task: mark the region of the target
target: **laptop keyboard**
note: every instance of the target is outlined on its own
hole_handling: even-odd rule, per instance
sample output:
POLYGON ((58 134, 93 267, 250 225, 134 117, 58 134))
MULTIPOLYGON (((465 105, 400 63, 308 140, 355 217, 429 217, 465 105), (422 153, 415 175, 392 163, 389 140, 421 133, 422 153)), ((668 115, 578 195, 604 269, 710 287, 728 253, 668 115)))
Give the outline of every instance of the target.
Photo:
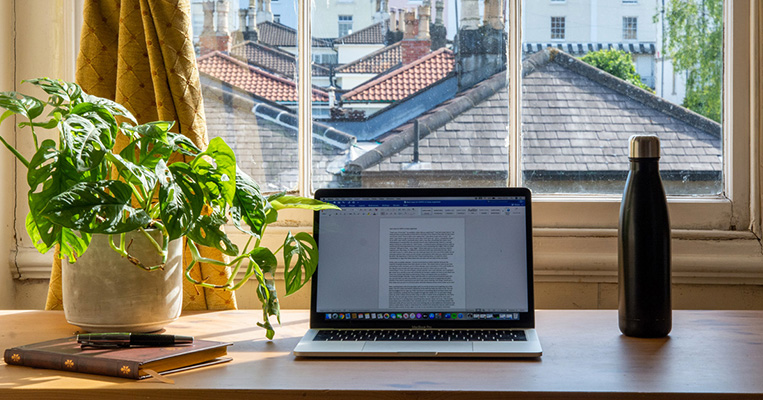
POLYGON ((447 330, 443 329, 431 330, 388 330, 320 330, 313 340, 316 341, 526 341, 525 331, 520 330, 447 330))

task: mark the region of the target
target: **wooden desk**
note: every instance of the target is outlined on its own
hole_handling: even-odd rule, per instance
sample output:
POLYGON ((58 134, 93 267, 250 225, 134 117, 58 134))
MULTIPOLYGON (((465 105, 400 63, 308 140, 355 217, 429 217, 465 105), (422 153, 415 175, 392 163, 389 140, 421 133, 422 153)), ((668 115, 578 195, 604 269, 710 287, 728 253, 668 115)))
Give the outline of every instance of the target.
MULTIPOLYGON (((285 311, 274 341, 265 341, 262 329, 255 326, 261 314, 258 310, 190 313, 168 327, 166 332, 234 342, 229 352, 234 362, 204 369, 171 375, 176 384, 165 384, 153 380, 137 381, 83 374, 0 365, 0 399, 54 399, 149 398, 165 399, 312 398, 324 397, 334 399, 381 398, 545 398, 763 398, 763 311, 674 311, 673 333, 666 339, 635 339, 621 336, 617 327, 617 312, 612 310, 537 311, 537 328, 544 350, 544 356, 537 360, 421 360, 297 359, 290 352, 307 328, 307 311, 285 311)), ((77 329, 65 322, 62 313, 51 311, 0 311, 0 349, 74 334, 77 329)))

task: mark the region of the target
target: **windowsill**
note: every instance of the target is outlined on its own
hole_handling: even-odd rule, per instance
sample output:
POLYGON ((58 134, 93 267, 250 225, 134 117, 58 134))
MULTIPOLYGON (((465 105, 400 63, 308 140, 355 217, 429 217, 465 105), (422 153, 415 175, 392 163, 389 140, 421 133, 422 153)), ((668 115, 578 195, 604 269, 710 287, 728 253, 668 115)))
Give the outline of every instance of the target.
MULTIPOLYGON (((677 284, 738 285, 763 285, 763 252, 760 241, 749 231, 674 230, 672 244, 673 256, 672 260, 673 282, 677 284)), ((534 228, 534 269, 537 282, 617 283, 617 229, 534 228)), ((33 248, 22 248, 17 253, 11 252, 11 265, 16 260, 19 267, 12 272, 15 279, 48 279, 50 275, 52 254, 41 255, 33 248)), ((262 245, 272 248, 278 248, 287 232, 312 232, 312 227, 289 220, 285 226, 270 226, 262 245)), ((232 232, 236 229, 231 227, 231 235, 234 241, 243 239, 243 235, 232 232)), ((277 279, 283 279, 282 273, 278 273, 277 279)))

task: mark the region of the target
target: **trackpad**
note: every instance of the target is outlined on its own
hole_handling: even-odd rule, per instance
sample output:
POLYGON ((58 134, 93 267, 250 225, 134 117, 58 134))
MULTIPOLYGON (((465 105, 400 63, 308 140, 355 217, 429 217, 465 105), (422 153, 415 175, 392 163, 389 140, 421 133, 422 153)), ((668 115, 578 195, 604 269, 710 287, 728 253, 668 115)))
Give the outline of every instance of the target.
POLYGON ((372 341, 364 343, 363 352, 410 353, 420 352, 424 353, 429 352, 435 353, 466 352, 472 352, 472 343, 466 342, 400 342, 378 341, 372 341))

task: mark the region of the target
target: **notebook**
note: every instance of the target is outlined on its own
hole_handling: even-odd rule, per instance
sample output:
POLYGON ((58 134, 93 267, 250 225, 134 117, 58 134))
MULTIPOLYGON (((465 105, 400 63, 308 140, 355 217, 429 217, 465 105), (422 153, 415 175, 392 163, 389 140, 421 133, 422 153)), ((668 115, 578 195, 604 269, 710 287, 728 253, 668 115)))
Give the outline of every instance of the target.
POLYGON ((293 351, 296 356, 339 357, 541 357, 542 351, 534 325, 532 252, 531 195, 527 188, 319 189, 315 198, 336 205, 341 209, 316 211, 314 218, 314 234, 319 250, 318 266, 312 281, 310 328, 293 351))

